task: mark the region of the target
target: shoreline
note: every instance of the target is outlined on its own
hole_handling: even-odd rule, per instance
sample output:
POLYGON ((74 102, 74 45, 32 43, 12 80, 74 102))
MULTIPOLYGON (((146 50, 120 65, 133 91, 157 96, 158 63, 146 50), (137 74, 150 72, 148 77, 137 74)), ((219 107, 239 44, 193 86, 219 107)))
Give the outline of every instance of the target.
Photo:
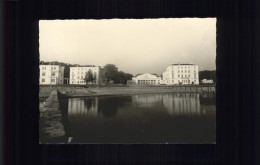
POLYGON ((86 97, 107 96, 128 96, 142 94, 151 94, 172 93, 215 93, 215 89, 215 87, 182 87, 164 88, 144 87, 145 88, 126 87, 122 87, 118 88, 114 87, 106 87, 104 88, 89 88, 91 89, 85 88, 58 88, 57 90, 62 96, 67 97, 75 98, 76 97, 86 97), (214 88, 214 89, 208 89, 210 88, 214 88))

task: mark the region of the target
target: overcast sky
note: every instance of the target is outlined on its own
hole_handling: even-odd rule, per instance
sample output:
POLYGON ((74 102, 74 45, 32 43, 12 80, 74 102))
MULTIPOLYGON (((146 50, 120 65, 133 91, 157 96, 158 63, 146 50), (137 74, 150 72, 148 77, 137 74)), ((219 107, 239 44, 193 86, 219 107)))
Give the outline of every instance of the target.
POLYGON ((91 65, 103 66, 109 63, 114 64, 122 71, 134 74, 141 73, 156 73, 160 75, 170 64, 177 63, 190 63, 197 64, 201 70, 215 70, 216 48, 216 18, 170 18, 168 19, 121 19, 99 20, 41 20, 39 23, 40 60, 47 61, 56 61, 74 64, 91 65))

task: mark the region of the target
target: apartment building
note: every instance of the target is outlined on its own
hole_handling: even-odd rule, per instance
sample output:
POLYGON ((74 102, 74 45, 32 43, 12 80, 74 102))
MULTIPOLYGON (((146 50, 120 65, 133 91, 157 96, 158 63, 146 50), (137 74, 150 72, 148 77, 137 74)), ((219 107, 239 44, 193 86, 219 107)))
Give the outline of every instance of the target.
POLYGON ((54 84, 53 85, 59 84, 63 84, 64 80, 64 66, 56 65, 39 65, 40 72, 39 79, 39 84, 48 85, 54 84))
POLYGON ((92 72, 93 76, 96 79, 93 82, 93 84, 98 84, 102 82, 102 71, 101 67, 92 65, 90 66, 84 66, 70 67, 70 84, 86 84, 85 77, 87 72, 90 71, 92 72))
POLYGON ((193 64, 173 64, 169 66, 168 66, 162 75, 162 83, 168 85, 181 84, 185 85, 190 84, 194 84, 198 85, 199 83, 199 77, 198 70, 198 66, 193 64))

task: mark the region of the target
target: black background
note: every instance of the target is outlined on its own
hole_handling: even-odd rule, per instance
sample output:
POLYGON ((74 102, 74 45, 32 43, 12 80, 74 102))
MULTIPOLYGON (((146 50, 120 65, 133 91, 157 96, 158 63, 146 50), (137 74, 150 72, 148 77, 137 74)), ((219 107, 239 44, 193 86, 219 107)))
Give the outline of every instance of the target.
POLYGON ((206 0, 37 0, 32 1, 18 0, 3 0, 1 11, 3 15, 1 19, 3 41, 1 61, 2 108, 2 117, 1 121, 4 126, 2 131, 3 157, 4 164, 46 164, 71 162, 87 164, 122 164, 131 164, 135 163, 152 164, 180 163, 201 164, 256 165, 260 164, 259 159, 260 107, 259 87, 260 83, 260 41, 259 37, 260 31, 259 16, 260 4, 249 0, 226 1, 206 0), (216 59, 217 73, 217 145, 151 145, 147 144, 135 145, 38 145, 39 112, 38 97, 39 87, 38 83, 39 61, 38 39, 39 35, 38 19, 94 19, 117 18, 175 18, 178 17, 217 17, 217 55, 216 59))

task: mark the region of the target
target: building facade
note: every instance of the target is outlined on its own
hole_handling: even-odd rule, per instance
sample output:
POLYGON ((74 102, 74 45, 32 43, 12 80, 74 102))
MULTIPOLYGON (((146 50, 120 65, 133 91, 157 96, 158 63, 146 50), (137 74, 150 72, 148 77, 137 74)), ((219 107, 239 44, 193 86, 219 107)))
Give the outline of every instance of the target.
POLYGON ((173 64, 167 67, 165 72, 163 72, 162 77, 162 84, 170 85, 179 84, 187 85, 188 84, 194 84, 198 85, 199 83, 199 77, 198 70, 198 66, 193 64, 173 64))
POLYGON ((54 85, 59 84, 63 84, 64 82, 64 66, 56 65, 39 65, 40 73, 39 80, 39 84, 45 85, 49 85, 53 84, 54 85))
POLYGON ((134 84, 143 85, 159 85, 161 81, 161 77, 159 77, 159 76, 155 74, 146 73, 144 74, 138 74, 134 77, 132 78, 132 82, 134 82, 134 84))
POLYGON ((93 84, 100 84, 102 81, 102 69, 98 66, 80 66, 76 67, 70 67, 70 80, 69 78, 70 84, 86 84, 85 77, 87 72, 90 71, 92 72, 93 76, 96 79, 93 82, 93 84))

